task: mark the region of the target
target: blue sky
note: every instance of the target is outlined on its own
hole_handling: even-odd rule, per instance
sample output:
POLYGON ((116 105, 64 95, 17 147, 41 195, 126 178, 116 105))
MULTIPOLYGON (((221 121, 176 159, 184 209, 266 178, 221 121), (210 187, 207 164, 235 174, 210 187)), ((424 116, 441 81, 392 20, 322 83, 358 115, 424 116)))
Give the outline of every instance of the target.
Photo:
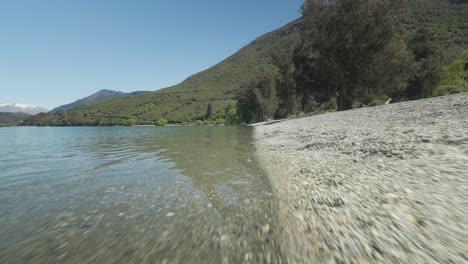
POLYGON ((277 28, 299 17, 302 0, 238 0, 234 1, 212 0, 30 0, 12 0, 0 2, 0 103, 22 103, 39 105, 50 109, 86 96, 102 89, 125 91, 146 90, 155 90, 177 84, 189 76, 216 64, 259 36, 277 28))

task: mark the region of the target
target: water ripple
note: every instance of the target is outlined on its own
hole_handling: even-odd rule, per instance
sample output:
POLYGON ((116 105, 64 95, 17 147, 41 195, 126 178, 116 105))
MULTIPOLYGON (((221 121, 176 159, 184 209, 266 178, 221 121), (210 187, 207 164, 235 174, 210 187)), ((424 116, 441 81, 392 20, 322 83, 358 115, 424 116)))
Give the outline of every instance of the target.
POLYGON ((256 262, 264 262, 267 255, 270 262, 281 262, 282 258, 270 231, 266 233, 259 232, 259 227, 267 223, 274 231, 274 224, 270 215, 271 202, 268 182, 258 168, 251 162, 246 166, 246 160, 253 160, 250 129, 244 128, 172 128, 144 127, 84 128, 16 128, 0 129, 0 237, 0 263, 146 263, 179 262, 205 263, 238 262, 248 254, 256 262))

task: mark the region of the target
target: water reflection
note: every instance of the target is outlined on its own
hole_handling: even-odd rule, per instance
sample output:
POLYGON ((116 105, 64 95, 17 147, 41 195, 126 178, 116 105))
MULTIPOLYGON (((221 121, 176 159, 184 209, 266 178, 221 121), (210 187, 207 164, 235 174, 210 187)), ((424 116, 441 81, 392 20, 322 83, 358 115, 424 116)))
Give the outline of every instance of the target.
POLYGON ((170 137, 159 145, 165 149, 160 155, 166 157, 171 161, 175 162, 176 168, 180 169, 182 174, 191 178, 195 186, 204 193, 209 198, 212 205, 225 217, 235 213, 229 201, 222 201, 220 195, 228 191, 226 184, 230 184, 236 190, 231 190, 230 199, 236 199, 236 197, 244 197, 251 194, 246 193, 240 194, 247 189, 249 184, 264 184, 259 182, 254 182, 262 179, 253 175, 258 172, 252 163, 252 157, 249 156, 253 153, 250 138, 250 130, 237 128, 193 128, 178 134, 174 137, 170 137), (224 191, 220 189, 224 187, 224 191))
POLYGON ((0 263, 157 263, 179 263, 183 262, 200 263, 281 261, 281 255, 274 241, 275 224, 270 214, 271 208, 269 185, 252 156, 251 131, 247 128, 224 128, 218 127, 174 128, 139 127, 135 128, 61 128, 31 129, 27 131, 4 130, 0 132, 15 140, 1 143, 12 157, 0 157, 1 165, 6 164, 4 171, 0 172, 0 198, 2 202, 0 210, 0 263))
MULTIPOLYGON (((136 131, 137 135, 129 136, 130 131, 125 128, 126 132, 116 138, 105 136, 99 140, 97 140, 98 144, 86 145, 80 145, 76 147, 102 161, 91 170, 97 170, 128 162, 134 159, 141 160, 154 158, 162 162, 173 162, 174 166, 170 169, 176 170, 183 175, 191 178, 195 186, 205 194, 211 200, 211 204, 221 213, 225 215, 234 213, 229 208, 228 204, 223 204, 216 189, 222 183, 227 183, 231 180, 237 180, 230 182, 241 186, 251 184, 249 181, 255 180, 254 174, 258 172, 253 163, 251 156, 253 152, 251 141, 251 129, 231 127, 226 128, 212 127, 198 127, 196 128, 173 128, 151 129, 147 128, 142 131, 136 131)), ((241 196, 239 193, 236 197, 241 196)))

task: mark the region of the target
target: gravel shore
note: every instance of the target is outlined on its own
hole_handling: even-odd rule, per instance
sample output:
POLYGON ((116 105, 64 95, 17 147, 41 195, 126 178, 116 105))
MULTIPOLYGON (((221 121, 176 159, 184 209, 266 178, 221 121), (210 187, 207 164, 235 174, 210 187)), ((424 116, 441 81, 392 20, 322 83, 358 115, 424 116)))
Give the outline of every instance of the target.
POLYGON ((468 263, 468 93, 456 95, 320 115, 255 127, 256 146, 259 161, 269 176, 277 200, 279 218, 281 226, 277 233, 281 239, 281 246, 291 263, 468 263))

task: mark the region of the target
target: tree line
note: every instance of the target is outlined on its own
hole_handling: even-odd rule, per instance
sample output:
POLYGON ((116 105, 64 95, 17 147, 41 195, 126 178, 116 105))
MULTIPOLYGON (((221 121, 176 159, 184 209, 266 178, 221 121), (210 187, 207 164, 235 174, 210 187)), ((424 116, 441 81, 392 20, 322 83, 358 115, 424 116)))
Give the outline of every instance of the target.
POLYGON ((443 50, 429 29, 421 27, 409 35, 404 25, 407 0, 305 0, 302 6, 303 24, 301 31, 301 44, 290 51, 272 54, 272 63, 277 70, 266 69, 261 71, 256 78, 244 84, 238 96, 237 109, 240 121, 249 123, 263 121, 268 119, 302 115, 309 113, 329 111, 341 111, 359 107, 379 105, 391 101, 395 102, 468 91, 467 67, 468 63, 468 51, 464 52, 460 57, 449 65, 443 66, 443 50))

